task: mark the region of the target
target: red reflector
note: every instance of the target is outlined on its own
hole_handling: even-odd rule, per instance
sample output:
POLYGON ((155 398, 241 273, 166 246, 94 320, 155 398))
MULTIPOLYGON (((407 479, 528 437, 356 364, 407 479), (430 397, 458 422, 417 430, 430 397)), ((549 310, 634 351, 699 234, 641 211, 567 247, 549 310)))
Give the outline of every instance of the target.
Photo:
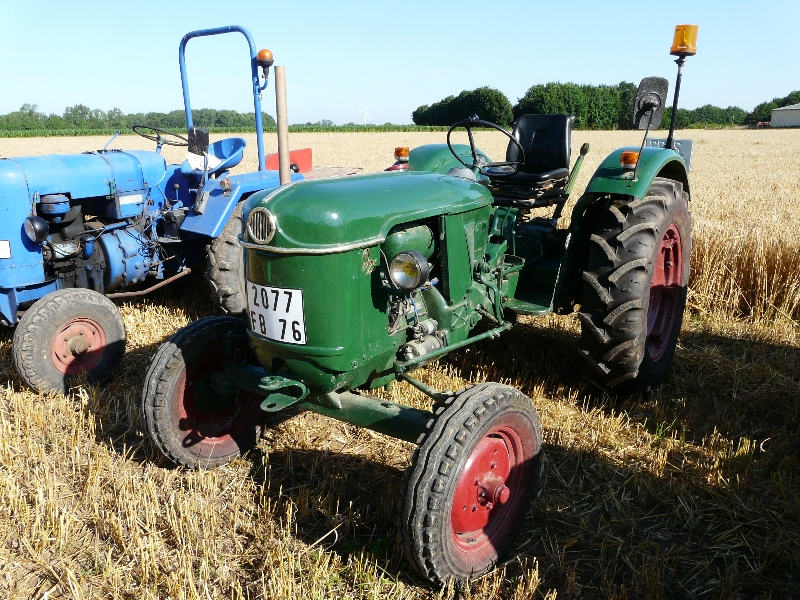
MULTIPOLYGON (((290 164, 296 164, 298 168, 298 172, 303 173, 308 172, 312 170, 312 148, 302 148, 304 149, 292 150, 289 154, 289 160, 290 164)), ((266 170, 279 170, 279 159, 277 153, 272 153, 266 156, 265 163, 266 170)))

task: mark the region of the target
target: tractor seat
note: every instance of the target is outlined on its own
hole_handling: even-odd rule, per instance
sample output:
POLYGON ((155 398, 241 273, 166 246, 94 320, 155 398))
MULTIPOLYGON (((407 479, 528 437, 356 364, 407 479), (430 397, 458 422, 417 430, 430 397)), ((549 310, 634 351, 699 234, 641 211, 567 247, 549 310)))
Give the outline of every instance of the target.
MULTIPOLYGON (((218 175, 241 163, 246 142, 243 138, 226 138, 208 145, 208 158, 207 173, 209 177, 218 175)), ((204 156, 190 153, 181 166, 181 173, 188 177, 201 177, 203 172, 204 156)))
MULTIPOLYGON (((565 193, 564 188, 568 179, 571 153, 571 133, 574 116, 562 114, 525 114, 516 119, 512 135, 520 143, 525 153, 525 161, 518 172, 506 177, 504 173, 510 171, 511 167, 488 168, 483 171, 490 178, 497 204, 529 207, 550 204, 565 193), (539 198, 551 198, 546 203, 539 202, 539 198)), ((509 142, 505 161, 518 161, 519 151, 515 144, 509 142)))

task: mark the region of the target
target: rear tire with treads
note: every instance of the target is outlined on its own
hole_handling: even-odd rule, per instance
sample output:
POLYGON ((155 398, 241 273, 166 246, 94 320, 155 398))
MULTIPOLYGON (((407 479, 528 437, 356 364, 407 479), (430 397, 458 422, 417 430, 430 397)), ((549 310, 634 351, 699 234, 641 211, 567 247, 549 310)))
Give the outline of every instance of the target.
POLYGON ((244 232, 244 225, 242 221, 242 212, 243 202, 239 202, 231 214, 220 235, 212 241, 207 250, 207 268, 205 274, 211 289, 211 299, 227 314, 244 317, 247 308, 245 286, 245 279, 243 259, 243 250, 238 237, 244 232))
POLYGON ((590 237, 587 267, 582 275, 583 286, 580 316, 582 329, 580 347, 588 365, 588 377, 599 386, 616 394, 640 393, 656 387, 665 377, 674 354, 686 302, 691 242, 688 196, 680 182, 657 177, 642 199, 629 198, 604 200, 597 213, 597 224, 590 237))

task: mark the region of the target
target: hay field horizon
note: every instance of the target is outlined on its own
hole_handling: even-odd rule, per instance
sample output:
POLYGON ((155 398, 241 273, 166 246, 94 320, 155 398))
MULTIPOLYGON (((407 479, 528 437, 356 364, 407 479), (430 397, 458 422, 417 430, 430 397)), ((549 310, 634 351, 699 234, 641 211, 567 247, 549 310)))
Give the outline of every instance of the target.
MULTIPOLYGON (((800 596, 800 290, 800 130, 678 131, 678 136, 695 139, 691 179, 694 248, 688 310, 671 373, 663 387, 646 397, 616 400, 596 394, 574 370, 579 324, 573 316, 529 318, 498 340, 459 351, 422 371, 421 379, 434 387, 456 389, 487 380, 509 382, 532 398, 541 415, 546 443, 543 487, 503 565, 458 594, 463 598, 787 598, 800 596)), ((71 396, 44 396, 28 391, 12 368, 10 329, 0 334, 0 598, 450 598, 457 592, 427 587, 400 554, 395 527, 398 490, 412 445, 310 414, 296 414, 275 421, 258 447, 243 458, 215 471, 191 473, 169 467, 149 446, 138 427, 138 398, 145 369, 160 343, 181 326, 214 312, 199 279, 180 282, 139 301, 120 303, 129 338, 127 356, 114 381, 105 387, 86 386, 71 396)), ((444 133, 290 134, 291 148, 313 147, 315 164, 380 170, 391 164, 394 146, 444 142, 444 133)), ((615 147, 640 144, 639 132, 574 131, 573 156, 585 140, 592 144, 573 197, 577 198, 600 161, 615 147)), ((108 138, 0 139, 0 157, 84 151, 103 147, 108 138)), ((386 397, 421 407, 426 400, 406 384, 394 384, 386 397)), ((504 155, 505 141, 498 135, 480 134, 477 144, 495 158, 504 155)), ((113 147, 153 149, 153 142, 125 135, 113 147)), ((244 135, 249 144, 240 170, 255 170, 255 137, 244 135)), ((164 150, 169 162, 183 160, 183 148, 164 150)), ((266 152, 275 151, 274 139, 267 135, 266 152)))

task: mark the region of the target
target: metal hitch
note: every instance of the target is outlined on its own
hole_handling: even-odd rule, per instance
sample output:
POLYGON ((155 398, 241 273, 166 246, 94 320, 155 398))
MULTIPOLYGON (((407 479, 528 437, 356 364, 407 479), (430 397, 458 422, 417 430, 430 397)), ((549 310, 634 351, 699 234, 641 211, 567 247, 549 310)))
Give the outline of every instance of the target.
POLYGON ((261 405, 261 409, 267 412, 277 412, 286 408, 302 400, 308 396, 309 390, 302 382, 280 376, 268 376, 263 378, 257 387, 268 395, 261 405), (292 392, 294 393, 282 393, 283 391, 292 392))

